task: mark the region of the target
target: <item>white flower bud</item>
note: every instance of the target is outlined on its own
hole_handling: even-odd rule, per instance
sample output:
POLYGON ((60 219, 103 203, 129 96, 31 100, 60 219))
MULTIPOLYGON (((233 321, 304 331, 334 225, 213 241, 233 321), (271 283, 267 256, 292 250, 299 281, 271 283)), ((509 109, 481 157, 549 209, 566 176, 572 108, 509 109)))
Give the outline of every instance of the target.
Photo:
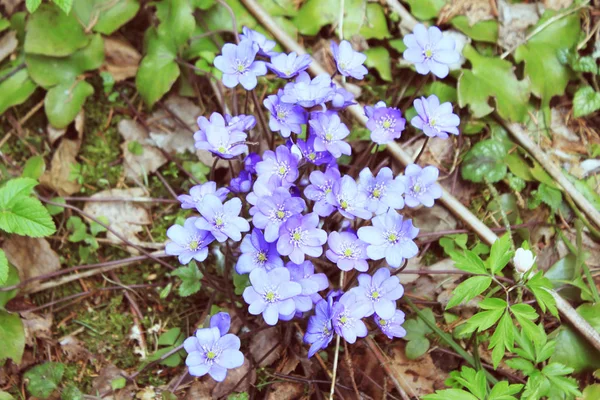
POLYGON ((535 262, 536 258, 530 250, 526 250, 522 248, 517 249, 513 260, 515 267, 516 271, 523 274, 530 270, 535 262))

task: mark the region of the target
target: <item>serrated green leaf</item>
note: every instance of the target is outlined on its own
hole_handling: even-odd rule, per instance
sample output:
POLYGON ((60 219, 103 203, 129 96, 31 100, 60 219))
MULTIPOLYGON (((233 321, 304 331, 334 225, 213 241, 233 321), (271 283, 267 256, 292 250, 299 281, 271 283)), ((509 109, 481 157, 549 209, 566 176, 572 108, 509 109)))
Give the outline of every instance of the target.
POLYGON ((524 385, 520 384, 510 384, 506 381, 500 381, 493 387, 489 394, 488 400, 518 400, 512 395, 519 393, 522 389, 524 385))
POLYGON ((444 390, 439 390, 435 392, 437 393, 425 395, 422 400, 480 400, 473 395, 468 392, 461 389, 448 389, 444 390))
MULTIPOLYGON (((34 92, 37 87, 37 85, 30 79, 27 71, 23 69, 17 72, 16 73, 0 83, 0 115, 4 113, 9 108, 24 103, 34 92)), ((2 75, 9 72, 5 70, 2 75)))
MULTIPOLYGON (((9 263, 8 265, 8 273, 7 278, 3 286, 7 287, 15 285, 19 283, 20 281, 17 269, 9 263)), ((0 310, 3 309, 6 304, 17 295, 17 289, 9 291, 0 291, 0 310)))
POLYGON ((42 1, 43 0, 26 0, 26 6, 27 10, 31 13, 33 13, 37 10, 40 5, 42 1))
POLYGON ((513 252, 511 250, 511 244, 510 235, 507 233, 500 237, 492 244, 491 249, 490 256, 487 260, 487 267, 494 275, 497 274, 506 266, 513 256, 513 252))
POLYGON ((580 72, 585 72, 594 74, 598 74, 599 72, 598 66, 595 59, 589 56, 584 56, 576 60, 572 63, 572 67, 575 71, 580 72))
POLYGON ((492 310, 479 312, 470 318, 467 322, 467 327, 465 333, 475 331, 482 332, 488 329, 496 323, 504 313, 504 309, 494 309, 492 310))
POLYGON ((505 160, 511 173, 524 180, 529 182, 535 179, 531 173, 531 168, 523 158, 515 152, 507 155, 505 160))
POLYGON ((573 369, 555 362, 549 364, 542 369, 542 374, 547 377, 554 389, 573 396, 580 396, 582 395, 578 388, 577 381, 573 378, 564 377, 573 372, 573 369))
POLYGON ((10 209, 0 209, 0 229, 10 233, 15 233, 21 235, 33 237, 38 237, 47 236, 53 234, 56 230, 54 223, 47 210, 37 199, 31 198, 23 197, 16 204, 12 205, 10 209))
POLYGON ((455 267, 461 270, 472 273, 477 274, 488 274, 484 263, 479 256, 469 250, 463 251, 452 251, 448 253, 455 264, 455 267))
POLYGON ((493 139, 489 139, 478 142, 471 148, 464 158, 461 169, 462 178, 476 183, 480 183, 486 180, 491 183, 495 183, 503 179, 507 172, 507 167, 504 161, 506 155, 506 151, 503 145, 499 142, 493 139))
POLYGON ((0 347, 0 360, 12 359, 15 364, 20 364, 21 362, 25 346, 25 331, 21 320, 18 314, 12 314, 0 308, 0 342, 3 344, 0 347))
POLYGON ((480 119, 495 110, 488 103, 490 97, 494 98, 498 113, 504 118, 512 121, 523 122, 527 115, 527 109, 530 91, 529 86, 529 81, 525 80, 519 81, 513 71, 513 66, 510 62, 494 57, 481 56, 472 46, 467 45, 462 52, 472 65, 472 70, 463 70, 458 82, 458 98, 460 107, 470 106, 473 116, 480 119))
POLYGON ((586 116, 592 114, 600 109, 600 93, 596 92, 591 86, 581 86, 575 93, 573 100, 573 115, 577 118, 586 116))
POLYGON ((464 302, 467 302, 480 294, 490 286, 492 279, 487 276, 476 276, 468 279, 457 286, 452 292, 453 296, 446 307, 448 309, 464 302))
POLYGON ((496 43, 498 39, 499 26, 496 20, 479 21, 473 25, 470 24, 468 18, 463 15, 455 16, 451 21, 451 25, 472 39, 478 41, 492 43, 496 43))
POLYGON ((70 384, 63 389, 61 395, 61 400, 81 400, 85 399, 83 394, 77 387, 72 384, 70 384))
POLYGON ((54 128, 65 128, 71 123, 82 108, 84 103, 87 98, 94 93, 94 87, 85 81, 72 82, 62 83, 54 87, 47 92, 44 104, 45 111, 49 121, 54 128))
POLYGON ((73 3, 74 0, 52 0, 65 14, 69 14, 71 10, 73 3))
POLYGON ((412 360, 416 359, 420 357, 426 353, 430 347, 430 340, 422 336, 413 340, 409 340, 405 348, 405 354, 408 359, 412 360))
POLYGON ((554 316, 558 317, 558 312, 556 308, 556 304, 554 299, 550 293, 546 290, 552 290, 552 284, 550 280, 544 277, 542 272, 540 271, 528 280, 526 284, 527 288, 533 293, 543 313, 548 309, 554 316))
POLYGON ((111 382, 111 387, 113 390, 117 390, 121 389, 125 387, 127 382, 125 378, 121 376, 120 377, 114 378, 111 382))
POLYGON ((509 313, 505 312, 503 316, 501 317, 497 327, 490 339, 489 349, 493 349, 492 354, 492 360, 495 368, 497 368, 505 353, 505 349, 511 351, 512 351, 514 343, 514 328, 512 320, 509 313))
POLYGON ((534 308, 526 304, 515 304, 510 307, 511 311, 516 318, 518 322, 521 326, 524 333, 529 339, 535 343, 541 343, 545 338, 545 333, 541 333, 536 324, 532 322, 538 318, 538 315, 534 308))
POLYGON ((49 397, 59 386, 63 377, 65 366, 64 364, 56 362, 47 362, 43 364, 35 366, 27 371, 24 375, 24 379, 28 380, 27 387, 28 392, 33 396, 45 399, 49 397))
POLYGON ((2 286, 7 282, 9 274, 9 267, 7 258, 5 254, 4 250, 0 249, 0 286, 2 286))
POLYGON ((381 46, 377 46, 366 50, 363 52, 367 57, 365 64, 367 67, 376 69, 380 76, 384 81, 392 81, 391 70, 391 59, 389 53, 387 49, 381 46))
POLYGON ((0 210, 10 208, 19 201, 23 197, 27 197, 32 193, 33 189, 38 183, 36 180, 28 177, 21 177, 12 179, 5 183, 0 190, 0 210))
POLYGON ((172 272, 172 275, 179 277, 182 281, 179 287, 179 296, 186 297, 198 292, 201 287, 201 280, 203 275, 198 268, 195 262, 191 261, 187 266, 183 266, 178 268, 172 272))
POLYGON ((532 372, 536 370, 536 367, 529 361, 522 358, 513 358, 511 359, 507 359, 505 362, 508 366, 514 369, 522 371, 526 376, 531 374, 532 372))

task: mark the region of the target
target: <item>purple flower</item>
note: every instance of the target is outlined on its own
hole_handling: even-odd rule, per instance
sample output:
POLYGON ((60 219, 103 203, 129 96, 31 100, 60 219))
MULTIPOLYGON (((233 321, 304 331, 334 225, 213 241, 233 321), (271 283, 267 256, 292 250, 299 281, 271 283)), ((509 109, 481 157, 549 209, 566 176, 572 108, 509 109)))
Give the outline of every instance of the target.
POLYGON ((320 291, 327 289, 329 286, 329 281, 327 277, 324 273, 314 273, 314 267, 313 263, 307 260, 300 264, 296 264, 292 262, 286 263, 286 268, 290 271, 291 281, 299 283, 302 288, 302 292, 293 298, 297 312, 305 312, 310 310, 313 306, 312 296, 317 294, 320 291))
POLYGON ((367 58, 364 54, 353 50, 350 42, 344 40, 338 45, 333 41, 331 41, 331 50, 339 72, 343 76, 350 76, 356 79, 361 80, 368 71, 363 65, 367 58))
POLYGON ((252 187, 252 178, 250 173, 245 170, 241 170, 238 176, 230 180, 230 190, 235 193, 246 193, 250 191, 252 187))
POLYGON ((255 61, 259 46, 256 46, 252 40, 243 40, 237 45, 227 42, 222 49, 222 55, 216 57, 214 61, 214 66, 223 73, 222 80, 224 85, 229 88, 234 88, 240 83, 247 91, 256 88, 258 76, 266 75, 267 71, 266 64, 262 61, 255 61))
POLYGON ((414 227, 411 220, 403 220, 403 217, 395 211, 390 209, 386 214, 382 214, 377 216, 372 219, 372 226, 360 227, 357 233, 360 239, 369 244, 367 248, 367 253, 368 257, 374 260, 379 260, 385 258, 387 263, 394 268, 400 267, 404 260, 415 256, 418 252, 417 246, 412 239, 417 236, 419 229, 414 227))
POLYGON ((402 55, 407 61, 415 63, 416 71, 420 74, 425 75, 431 71, 435 75, 439 78, 444 78, 449 74, 449 69, 448 65, 458 62, 460 58, 460 54, 455 49, 455 41, 449 37, 443 37, 441 30, 435 26, 427 28, 422 24, 417 24, 414 29, 413 33, 405 36, 403 40, 407 48, 402 55))
POLYGON ((248 154, 244 160, 244 169, 248 172, 252 174, 256 174, 256 164, 262 160, 262 157, 258 154, 253 152, 248 154))
POLYGON ((342 109, 350 105, 355 104, 354 99, 354 95, 342 87, 338 86, 335 82, 332 81, 332 87, 334 91, 333 96, 331 100, 331 108, 336 109, 342 109))
POLYGON ((258 54, 262 56, 269 57, 278 54, 278 53, 271 50, 276 46, 276 42, 272 40, 268 40, 264 35, 245 26, 242 29, 242 34, 240 34, 240 40, 249 40, 254 43, 258 46, 258 54))
POLYGON ((206 182, 206 183, 194 186, 190 189, 189 194, 183 194, 178 196, 177 199, 182 203, 181 206, 182 209, 189 209, 196 208, 201 202, 203 198, 206 194, 213 194, 217 196, 221 201, 224 201, 229 193, 229 190, 226 188, 216 188, 216 183, 212 181, 206 182))
POLYGON ((279 78, 290 79, 297 75, 299 73, 306 70, 309 66, 311 62, 311 58, 310 55, 306 54, 298 56, 296 52, 292 52, 289 54, 284 54, 282 53, 275 56, 271 57, 271 63, 267 63, 267 67, 273 71, 279 78))
POLYGON ((334 231, 329 234, 327 243, 329 248, 326 252, 327 258, 332 262, 336 263, 339 268, 344 271, 349 271, 355 268, 357 271, 366 272, 368 269, 367 257, 366 250, 367 244, 358 239, 357 235, 351 232, 343 232, 339 233, 334 231))
POLYGON ((364 299, 371 307, 367 316, 377 313, 381 317, 386 319, 393 317, 396 309, 396 301, 404 294, 404 290, 397 276, 391 276, 389 269, 385 268, 380 268, 371 276, 367 274, 360 274, 358 277, 359 286, 350 290, 356 294, 358 299, 364 299))
POLYGON ((269 128, 274 132, 280 132, 281 136, 285 138, 289 137, 293 131, 298 134, 302 132, 302 124, 306 124, 307 115, 306 111, 301 107, 295 104, 285 103, 281 101, 282 92, 281 89, 277 95, 269 95, 263 102, 264 106, 268 109, 270 113, 269 128))
POLYGON ((406 330, 402 326, 405 320, 405 313, 397 309, 392 317, 393 318, 385 319, 376 314, 375 313, 373 317, 377 325, 384 334, 388 336, 389 339, 393 339, 395 337, 404 337, 406 334, 406 330))
POLYGON ((284 94, 280 100, 286 103, 297 104, 303 107, 308 108, 325 103, 331 99, 335 92, 331 85, 331 77, 326 74, 321 74, 311 80, 310 76, 305 71, 301 71, 298 75, 294 82, 287 83, 284 88, 284 94))
POLYGON ((360 190, 367 196, 366 207, 369 211, 379 214, 385 213, 389 208, 396 209, 400 209, 404 207, 404 202, 402 195, 405 190, 404 185, 400 179, 394 179, 392 170, 387 167, 383 167, 379 172, 375 178, 369 168, 364 168, 359 175, 359 184, 360 190))
POLYGON ((305 259, 305 255, 313 257, 318 257, 322 255, 323 250, 322 246, 327 240, 327 233, 323 230, 317 228, 320 219, 316 213, 311 213, 306 215, 295 215, 291 217, 281 226, 277 243, 277 249, 280 254, 285 256, 289 256, 290 260, 297 264, 301 264, 305 259))
POLYGON ((283 188, 278 188, 273 191, 271 195, 259 198, 256 205, 257 211, 253 216, 253 223, 255 227, 265 230, 265 238, 268 243, 275 242, 279 236, 280 227, 290 218, 301 213, 305 209, 306 205, 302 198, 292 197, 288 190, 283 188))
POLYGON ((319 216, 324 217, 328 216, 335 211, 335 204, 329 203, 327 199, 327 194, 330 193, 335 182, 339 181, 341 177, 339 170, 335 167, 328 167, 324 173, 318 170, 311 172, 309 179, 311 184, 305 188, 304 193, 307 198, 316 202, 313 209, 319 216))
POLYGON ((253 229, 251 233, 246 235, 242 241, 240 247, 241 254, 236 264, 236 270, 238 274, 243 274, 248 273, 257 268, 263 268, 269 271, 278 267, 283 267, 283 261, 277 252, 275 243, 269 243, 265 240, 262 232, 258 229, 253 229))
POLYGON ((315 315, 311 316, 308 321, 308 324, 304 338, 305 343, 312 344, 308 352, 308 358, 312 357, 318 351, 326 348, 332 340, 334 332, 332 324, 332 316, 333 312, 332 307, 332 301, 323 299, 316 304, 315 311, 315 315))
POLYGON ((277 176, 281 186, 288 187, 292 185, 298 177, 298 161, 295 155, 284 145, 281 145, 276 148, 275 152, 268 150, 264 152, 262 161, 256 164, 256 171, 260 178, 268 181, 273 176, 277 176))
POLYGON ((178 225, 171 226, 167 231, 167 237, 172 241, 166 244, 165 253, 169 255, 177 255, 181 264, 187 264, 193 259, 199 262, 204 261, 208 255, 208 245, 215 240, 210 232, 196 228, 195 223, 198 219, 197 217, 190 217, 184 222, 184 226, 178 225))
POLYGON ((366 126, 371 132, 371 140, 379 145, 386 144, 396 139, 400 138, 401 134, 405 127, 406 121, 402 116, 401 111, 396 108, 381 106, 380 102, 373 108, 369 109, 370 116, 368 118, 366 126))
POLYGON ((196 219, 195 226, 199 229, 207 230, 211 232, 217 241, 224 242, 229 238, 235 241, 241 240, 241 232, 247 232, 250 228, 248 221, 239 216, 242 206, 241 200, 236 197, 228 201, 223 204, 218 197, 209 194, 205 196, 198 209, 203 218, 196 219))
POLYGON ((368 333, 367 327, 361 319, 367 315, 371 307, 367 302, 358 300, 356 295, 350 291, 341 296, 340 300, 333 304, 332 322, 336 333, 341 336, 349 343, 355 343, 357 337, 365 337, 368 333))
POLYGON ((255 315, 262 314, 265 321, 268 325, 275 325, 279 319, 279 315, 289 315, 293 313, 295 309, 295 304, 292 298, 301 293, 302 289, 299 283, 290 281, 290 273, 288 269, 281 267, 267 272, 265 269, 257 268, 250 273, 249 278, 252 286, 246 288, 243 293, 243 298, 249 306, 248 310, 250 314, 255 315))
POLYGON ((349 219, 353 219, 356 217, 367 220, 372 217, 372 213, 365 209, 366 195, 360 191, 356 182, 353 178, 345 174, 340 180, 334 182, 331 192, 327 193, 326 198, 328 203, 333 204, 344 217, 349 219))
POLYGON ((415 99, 414 105, 418 115, 411 119, 411 125, 422 130, 429 137, 438 137, 444 139, 448 138, 448 134, 459 135, 458 127, 460 123, 459 117, 452 112, 452 104, 448 102, 441 104, 437 96, 433 94, 427 98, 415 99))
POLYGON ((313 117, 309 120, 309 124, 316 136, 314 143, 314 147, 316 151, 329 151, 335 158, 339 158, 342 154, 351 155, 351 146, 343 140, 351 133, 345 124, 341 122, 340 118, 336 112, 326 112, 324 113, 313 113, 313 117))
MULTIPOLYGON (((221 158, 230 159, 240 155, 248 151, 248 147, 245 143, 247 138, 247 134, 238 130, 230 131, 227 127, 211 123, 204 128, 194 133, 195 147, 199 149, 207 150, 221 158)), ((215 114, 222 118, 219 114, 214 113, 210 120, 212 121, 215 114)))
POLYGON ((383 108, 387 107, 386 103, 383 101, 379 101, 373 106, 364 106, 364 111, 367 118, 372 118, 375 109, 379 108, 383 108))
POLYGON ((227 127, 231 132, 236 131, 246 131, 251 129, 256 126, 256 119, 254 116, 241 114, 236 116, 232 116, 228 114, 225 114, 225 120, 227 124, 227 127))
POLYGON ((194 336, 188 338, 184 341, 183 345, 188 354, 186 361, 190 375, 200 377, 208 373, 213 379, 219 382, 223 381, 227 374, 227 370, 240 367, 244 362, 244 355, 239 351, 240 345, 240 339, 235 335, 226 333, 229 328, 229 316, 226 318, 219 314, 212 317, 210 324, 211 327, 197 330, 194 336))
POLYGON ((319 166, 325 164, 335 164, 335 158, 329 152, 325 151, 316 151, 314 147, 315 137, 314 135, 309 135, 308 139, 305 141, 301 139, 297 139, 297 147, 299 148, 302 155, 307 161, 315 165, 319 166))
POLYGON ((246 197, 247 202, 253 206, 250 208, 249 213, 252 217, 258 210, 257 205, 260 198, 272 195, 275 190, 280 187, 280 182, 277 176, 273 176, 269 179, 257 179, 254 183, 253 187, 253 191, 249 193, 246 197))
POLYGON ((403 182, 406 189, 404 194, 405 196, 405 202, 408 207, 417 207, 420 203, 427 207, 432 207, 435 199, 441 198, 442 190, 439 184, 435 183, 439 174, 439 170, 433 166, 429 166, 422 168, 415 164, 411 164, 406 167, 404 176, 397 177, 403 182))

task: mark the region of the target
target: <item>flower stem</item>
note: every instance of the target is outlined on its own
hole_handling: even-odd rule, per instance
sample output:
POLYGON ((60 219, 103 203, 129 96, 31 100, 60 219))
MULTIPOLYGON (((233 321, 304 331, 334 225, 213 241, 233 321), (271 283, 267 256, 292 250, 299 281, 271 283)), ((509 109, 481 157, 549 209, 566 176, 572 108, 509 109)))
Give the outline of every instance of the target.
POLYGON ((413 163, 416 164, 417 164, 425 149, 430 139, 430 137, 426 137, 425 141, 419 152, 415 158, 413 163))
MULTIPOLYGON (((340 336, 339 333, 336 337, 336 343, 335 348, 333 365, 332 374, 332 380, 331 384, 329 400, 333 400, 334 392, 335 394, 335 386, 337 371, 339 357, 340 341, 340 336)), ((341 271, 340 275, 339 286, 341 288, 343 288, 344 282, 344 271, 341 271)))

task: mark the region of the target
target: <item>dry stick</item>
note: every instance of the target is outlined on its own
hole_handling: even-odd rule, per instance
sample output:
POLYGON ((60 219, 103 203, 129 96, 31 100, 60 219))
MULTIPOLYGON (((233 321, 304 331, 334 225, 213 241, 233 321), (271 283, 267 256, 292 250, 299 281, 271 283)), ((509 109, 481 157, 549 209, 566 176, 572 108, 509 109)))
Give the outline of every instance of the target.
POLYGON ((86 197, 68 196, 62 198, 66 201, 96 202, 126 202, 149 203, 181 203, 177 200, 171 199, 158 198, 142 197, 86 197))
POLYGON ((418 22, 402 4, 397 0, 386 0, 387 5, 397 14, 399 15, 401 19, 400 26, 412 31, 414 27, 418 22))
MULTIPOLYGON (((443 204, 481 237, 487 244, 493 244, 498 238, 496 234, 450 193, 443 189, 443 193, 440 199, 443 204)), ((285 47, 299 54, 307 54, 306 50, 279 27, 255 0, 241 0, 244 4, 273 36, 285 47)), ((585 320, 578 314, 572 306, 558 295, 554 290, 550 290, 551 295, 555 298, 558 310, 565 316, 584 337, 591 342, 594 347, 600 350, 600 334, 585 320)), ((387 150, 399 161, 404 165, 412 164, 413 160, 411 156, 403 150, 397 142, 392 142, 387 145, 387 150)), ((418 22, 396 0, 387 0, 388 4, 403 18, 414 27, 418 22), (407 13, 401 12, 402 8, 407 13)), ((363 112, 362 105, 356 104, 347 108, 356 119, 364 125, 367 119, 363 112)), ((328 73, 314 58, 308 70, 314 74, 328 73)), ((566 179, 560 172, 559 179, 555 178, 561 185, 566 179)), ((513 125, 509 124, 508 129, 514 136, 513 125)), ((522 129, 517 125, 515 132, 522 133, 522 129)), ((571 183, 567 181, 566 187, 572 187, 571 183)), ((545 163, 540 162, 545 168, 545 163)), ((579 194, 575 189, 575 193, 579 194)))

